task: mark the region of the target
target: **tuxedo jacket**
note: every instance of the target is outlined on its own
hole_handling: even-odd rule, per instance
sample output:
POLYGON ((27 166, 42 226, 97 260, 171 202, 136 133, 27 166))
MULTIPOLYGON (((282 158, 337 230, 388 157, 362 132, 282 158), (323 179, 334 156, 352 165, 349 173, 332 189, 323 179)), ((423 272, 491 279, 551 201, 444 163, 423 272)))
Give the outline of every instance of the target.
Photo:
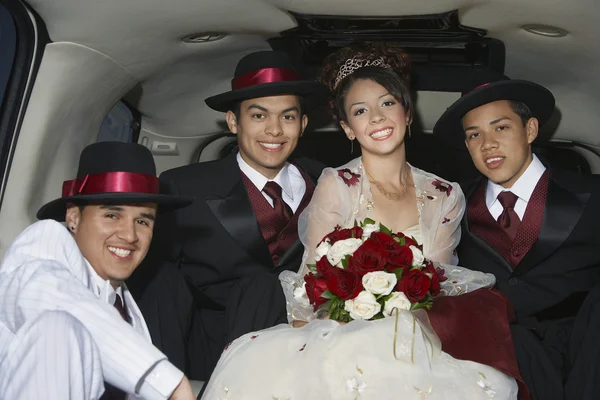
MULTIPOLYGON (((572 172, 550 169, 547 196, 539 236, 529 251, 514 269, 491 245, 470 231, 467 210, 462 222, 462 237, 458 248, 459 264, 468 268, 494 274, 497 280, 496 287, 510 299, 513 304, 518 319, 523 320, 534 316, 539 321, 575 316, 588 291, 595 285, 600 283, 600 236, 598 232, 600 220, 600 176, 578 174, 572 172)), ((463 187, 468 199, 483 182, 483 177, 463 187)))
MULTIPOLYGON (((193 205, 160 216, 155 227, 150 263, 168 267, 178 267, 190 285, 198 308, 223 310, 226 305, 230 291, 239 279, 265 273, 279 274, 282 270, 298 270, 304 249, 299 239, 295 241, 275 265, 253 210, 236 158, 236 153, 220 160, 184 166, 164 172, 160 177, 161 183, 169 193, 195 197, 193 205)), ((324 166, 308 158, 291 161, 315 184, 324 166)))

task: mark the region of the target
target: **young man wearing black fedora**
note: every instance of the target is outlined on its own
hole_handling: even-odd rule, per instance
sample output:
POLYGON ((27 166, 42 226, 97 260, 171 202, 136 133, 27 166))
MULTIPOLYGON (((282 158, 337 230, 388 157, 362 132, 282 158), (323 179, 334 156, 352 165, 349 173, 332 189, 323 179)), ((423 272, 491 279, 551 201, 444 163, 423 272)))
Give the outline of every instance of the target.
POLYGON ((154 221, 157 211, 171 210, 192 203, 190 198, 161 194, 152 156, 149 150, 140 145, 111 142, 92 144, 82 151, 76 179, 64 182, 62 197, 41 207, 37 215, 42 220, 28 227, 9 248, 0 267, 0 399, 125 399, 129 392, 130 398, 157 399, 195 399, 189 381, 152 343, 144 318, 123 281, 136 269, 147 253, 152 238, 154 221))
POLYGON ((224 113, 230 131, 237 135, 238 150, 222 160, 185 166, 164 172, 159 179, 172 192, 196 197, 194 205, 157 219, 157 234, 148 260, 156 274, 152 277, 135 276, 136 286, 141 282, 138 301, 149 324, 154 343, 193 379, 208 380, 225 346, 234 339, 248 332, 287 322, 285 300, 277 275, 284 270, 298 270, 304 250, 297 233, 298 216, 308 203, 323 166, 306 158, 287 162, 309 122, 304 104, 327 93, 326 86, 310 81, 302 81, 284 52, 262 51, 245 56, 238 64, 231 84, 232 90, 206 99, 207 106, 224 113))
POLYGON ((497 288, 509 298, 514 305, 517 321, 511 328, 521 371, 534 399, 596 399, 598 387, 594 383, 599 366, 600 302, 600 236, 595 233, 600 216, 600 179, 596 176, 584 175, 546 167, 531 150, 538 133, 539 126, 547 122, 554 110, 554 97, 546 88, 531 82, 504 78, 480 85, 463 96, 444 113, 434 128, 434 134, 451 144, 466 146, 476 167, 485 176, 463 188, 469 201, 463 222, 462 240, 458 249, 460 265, 494 274, 497 280, 497 288))

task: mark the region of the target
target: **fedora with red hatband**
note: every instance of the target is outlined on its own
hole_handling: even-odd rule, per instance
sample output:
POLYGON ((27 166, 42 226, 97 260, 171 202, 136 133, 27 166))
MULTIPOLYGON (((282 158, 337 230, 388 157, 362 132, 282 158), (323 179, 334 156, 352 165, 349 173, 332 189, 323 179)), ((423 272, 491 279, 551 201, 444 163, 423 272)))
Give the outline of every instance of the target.
POLYGON ((549 90, 538 84, 523 80, 512 80, 503 76, 494 81, 481 83, 465 94, 447 109, 434 126, 433 134, 446 143, 463 149, 465 137, 462 124, 462 118, 471 110, 494 101, 505 100, 522 102, 528 107, 541 126, 549 120, 555 108, 555 98, 549 90))
POLYGON ((156 177, 156 170, 152 154, 146 147, 133 143, 111 142, 101 142, 87 146, 82 152, 80 157, 77 178, 63 182, 61 197, 46 204, 40 208, 37 214, 37 219, 52 219, 64 222, 67 204, 99 204, 106 205, 111 204, 118 205, 151 203, 157 204, 159 212, 180 208, 191 204, 194 198, 164 194, 160 190, 159 178, 156 177))
POLYGON ((238 63, 231 84, 231 90, 227 92, 210 97, 205 100, 206 104, 214 110, 224 112, 230 111, 236 104, 243 100, 288 94, 300 96, 304 98, 312 97, 316 99, 325 98, 329 91, 326 85, 313 81, 302 79, 285 53, 276 51, 260 51, 245 56, 238 63))

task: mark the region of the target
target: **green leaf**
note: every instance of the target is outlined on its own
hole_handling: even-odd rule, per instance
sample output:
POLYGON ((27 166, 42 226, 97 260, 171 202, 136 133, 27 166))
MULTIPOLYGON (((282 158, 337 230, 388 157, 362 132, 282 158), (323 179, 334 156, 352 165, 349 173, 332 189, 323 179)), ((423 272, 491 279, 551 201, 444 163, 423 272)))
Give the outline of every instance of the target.
POLYGON ((362 227, 366 226, 367 225, 373 225, 377 222, 370 218, 365 218, 362 223, 362 227))
POLYGON ((320 297, 330 300, 336 298, 337 296, 330 291, 328 290, 326 290, 326 291, 322 293, 320 297))
POLYGON ((310 269, 308 270, 314 274, 316 274, 317 271, 316 264, 307 264, 307 268, 310 269))
POLYGON ((380 224, 380 231, 389 235, 391 235, 394 233, 391 230, 384 225, 382 224, 380 224))
POLYGON ((390 272, 396 275, 398 281, 400 281, 403 275, 403 268, 398 268, 390 272))
POLYGON ((341 261, 342 265, 344 269, 347 269, 349 264, 349 260, 351 256, 352 255, 346 255, 341 261))

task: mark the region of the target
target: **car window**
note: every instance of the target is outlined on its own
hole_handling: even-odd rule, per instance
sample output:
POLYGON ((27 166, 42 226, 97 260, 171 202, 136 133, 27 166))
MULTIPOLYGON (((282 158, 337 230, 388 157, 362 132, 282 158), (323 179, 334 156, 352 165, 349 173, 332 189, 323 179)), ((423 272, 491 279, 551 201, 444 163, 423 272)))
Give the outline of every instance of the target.
POLYGON ((8 10, 0 2, 0 87, 0 108, 4 106, 5 100, 5 94, 11 71, 13 67, 17 40, 17 33, 14 21, 8 10))
POLYGON ((97 137, 97 142, 110 141, 115 141, 131 143, 139 141, 138 140, 140 129, 139 113, 124 102, 120 100, 110 111, 103 122, 97 137))

